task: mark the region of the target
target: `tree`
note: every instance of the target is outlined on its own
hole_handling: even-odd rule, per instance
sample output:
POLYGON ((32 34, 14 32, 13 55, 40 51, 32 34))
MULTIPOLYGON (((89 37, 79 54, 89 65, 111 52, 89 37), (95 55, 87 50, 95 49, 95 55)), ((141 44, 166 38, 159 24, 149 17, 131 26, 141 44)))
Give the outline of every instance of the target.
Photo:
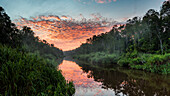
MULTIPOLYGON (((147 22, 149 27, 151 28, 153 34, 151 35, 154 35, 158 38, 160 45, 159 43, 161 52, 163 55, 164 50, 163 49, 163 45, 162 41, 163 42, 162 40, 163 36, 162 38, 163 33, 162 29, 161 25, 162 27, 162 20, 160 18, 160 14, 153 9, 150 9, 143 18, 145 22, 146 21, 147 22)), ((152 37, 156 38, 154 36, 152 37)))
POLYGON ((51 44, 51 47, 54 47, 54 44, 51 44))
POLYGON ((10 46, 15 47, 19 45, 20 45, 21 41, 20 38, 21 40, 20 36, 20 33, 18 29, 16 27, 14 23, 11 23, 10 17, 7 15, 2 7, 0 7, 0 43, 5 44, 12 45, 10 46))
POLYGON ((164 46, 166 50, 170 49, 170 45, 169 47, 170 43, 170 38, 169 40, 170 36, 170 1, 165 1, 162 6, 160 12, 160 16, 162 17, 160 17, 162 21, 162 26, 161 26, 163 30, 163 36, 164 38, 163 37, 164 45, 164 46))

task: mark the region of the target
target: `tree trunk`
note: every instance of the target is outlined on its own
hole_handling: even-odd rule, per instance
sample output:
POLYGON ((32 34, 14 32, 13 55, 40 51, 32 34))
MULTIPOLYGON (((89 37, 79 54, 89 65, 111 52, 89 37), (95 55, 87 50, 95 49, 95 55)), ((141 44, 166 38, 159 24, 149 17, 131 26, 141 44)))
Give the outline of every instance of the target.
POLYGON ((162 40, 158 34, 157 35, 158 39, 159 37, 160 44, 161 52, 163 55, 163 47, 162 40))
POLYGON ((162 40, 161 39, 159 40, 160 42, 161 53, 163 54, 163 49, 162 40))
POLYGON ((156 27, 158 34, 156 34, 159 39, 160 43, 161 52, 163 55, 163 47, 162 40, 160 36, 161 36, 160 33, 159 29, 157 28, 159 27, 156 27))

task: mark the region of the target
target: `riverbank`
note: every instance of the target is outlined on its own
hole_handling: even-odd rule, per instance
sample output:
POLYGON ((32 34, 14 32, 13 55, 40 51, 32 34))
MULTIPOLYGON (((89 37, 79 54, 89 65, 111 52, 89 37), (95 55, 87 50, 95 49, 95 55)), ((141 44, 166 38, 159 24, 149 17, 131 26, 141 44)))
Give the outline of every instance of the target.
POLYGON ((76 59, 88 62, 92 64, 98 65, 103 64, 117 64, 121 66, 126 67, 133 69, 143 70, 145 71, 152 72, 160 74, 169 74, 170 72, 170 53, 164 54, 165 55, 151 54, 145 54, 132 52, 131 54, 126 54, 121 56, 114 54, 107 54, 103 52, 98 52, 94 53, 78 55, 74 55, 73 58, 76 59))

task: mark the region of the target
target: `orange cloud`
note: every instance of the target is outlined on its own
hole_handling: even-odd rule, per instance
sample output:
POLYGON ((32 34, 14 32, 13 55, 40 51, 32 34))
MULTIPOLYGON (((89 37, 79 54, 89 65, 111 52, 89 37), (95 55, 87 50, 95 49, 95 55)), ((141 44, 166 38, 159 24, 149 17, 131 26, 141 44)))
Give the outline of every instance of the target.
POLYGON ((50 43, 52 43, 57 47, 65 51, 68 50, 74 49, 80 46, 82 42, 83 43, 86 42, 86 39, 93 36, 93 35, 97 35, 102 33, 107 32, 113 27, 111 26, 117 22, 113 21, 110 21, 98 14, 92 14, 93 18, 88 20, 83 20, 86 18, 82 18, 82 20, 78 21, 77 21, 74 19, 73 21, 71 17, 63 16, 61 16, 61 19, 59 16, 51 15, 47 16, 43 16, 31 17, 30 19, 22 18, 22 17, 15 22, 18 27, 19 28, 23 28, 21 27, 26 26, 31 27, 34 32, 35 32, 36 36, 39 36, 41 40, 45 39, 46 40, 50 43))
MULTIPOLYGON (((51 15, 47 17, 45 16, 41 16, 40 19, 51 20, 51 19, 59 21, 62 20, 57 16, 56 16, 51 15)), ((33 20, 37 20, 38 18, 37 17, 33 20)))
POLYGON ((63 16, 60 17, 63 19, 70 19, 68 17, 63 15, 63 16))

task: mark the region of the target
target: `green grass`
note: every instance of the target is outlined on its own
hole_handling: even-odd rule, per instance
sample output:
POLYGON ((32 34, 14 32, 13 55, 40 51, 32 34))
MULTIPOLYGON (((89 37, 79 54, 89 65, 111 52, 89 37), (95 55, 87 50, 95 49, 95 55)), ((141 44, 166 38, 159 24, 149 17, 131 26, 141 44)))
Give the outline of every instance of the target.
POLYGON ((1 45, 0 46, 0 95, 11 96, 13 95, 18 96, 16 95, 23 96, 48 96, 68 96, 73 95, 75 91, 73 83, 71 82, 66 83, 66 81, 59 70, 58 70, 53 66, 55 62, 50 61, 43 58, 36 54, 30 53, 25 53, 21 51, 20 52, 18 47, 18 49, 13 49, 9 47, 1 45))

